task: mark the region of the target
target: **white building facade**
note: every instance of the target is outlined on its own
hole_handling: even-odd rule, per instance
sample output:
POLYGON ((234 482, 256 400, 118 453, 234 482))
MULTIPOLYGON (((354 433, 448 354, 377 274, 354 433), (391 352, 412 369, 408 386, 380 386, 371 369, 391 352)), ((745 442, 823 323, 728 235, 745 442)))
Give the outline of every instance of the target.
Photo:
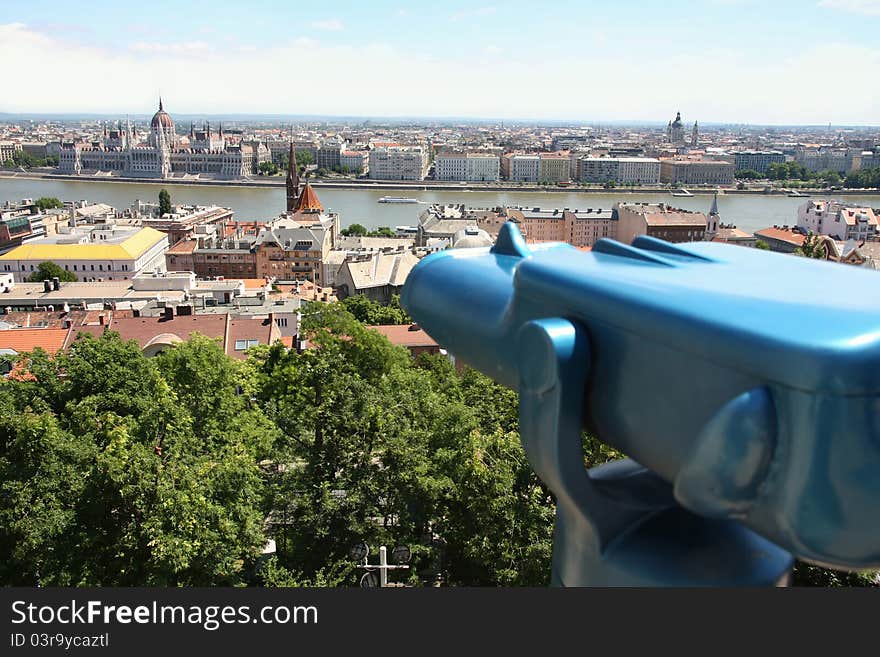
POLYGON ((845 204, 835 201, 816 201, 810 200, 798 208, 798 226, 815 234, 829 236, 837 240, 874 241, 878 236, 878 220, 872 208, 845 204))
POLYGON ((396 147, 379 147, 370 151, 369 162, 369 178, 380 180, 423 180, 427 171, 428 162, 425 150, 419 146, 398 146, 396 147))
POLYGON ((465 181, 480 182, 498 181, 500 177, 500 158, 494 155, 471 153, 441 153, 435 157, 435 179, 442 181, 465 181))

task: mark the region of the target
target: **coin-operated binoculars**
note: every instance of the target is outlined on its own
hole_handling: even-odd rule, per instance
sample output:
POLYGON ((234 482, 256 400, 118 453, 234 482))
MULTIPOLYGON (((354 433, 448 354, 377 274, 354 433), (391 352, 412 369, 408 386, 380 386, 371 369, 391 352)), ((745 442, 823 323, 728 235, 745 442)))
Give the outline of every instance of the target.
POLYGON ((520 434, 531 465, 557 498, 552 581, 558 585, 770 585, 787 583, 794 556, 822 565, 847 569, 880 567, 880 297, 876 294, 880 274, 852 267, 711 242, 677 245, 639 236, 631 246, 602 238, 588 254, 561 243, 527 246, 514 223, 506 223, 492 249, 449 250, 426 257, 411 273, 402 294, 403 307, 436 341, 460 359, 520 393, 520 434), (586 470, 581 444, 584 429, 630 458, 586 470))

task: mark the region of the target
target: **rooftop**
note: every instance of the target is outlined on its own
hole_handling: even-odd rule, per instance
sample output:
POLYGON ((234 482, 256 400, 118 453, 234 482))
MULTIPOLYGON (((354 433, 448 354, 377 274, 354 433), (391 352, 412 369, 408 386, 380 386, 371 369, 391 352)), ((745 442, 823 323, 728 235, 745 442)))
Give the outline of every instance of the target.
POLYGON ((168 239, 166 234, 152 228, 146 227, 131 229, 114 229, 112 235, 108 235, 106 239, 94 240, 89 233, 61 234, 27 243, 13 249, 0 257, 0 261, 15 261, 32 260, 36 261, 91 260, 133 260, 138 258, 161 241, 168 239), (63 243, 78 237, 84 238, 84 243, 63 243))
POLYGON ((63 328, 13 328, 15 329, 0 330, 0 350, 8 350, 20 354, 32 351, 38 347, 43 349, 51 355, 56 353, 62 349, 71 329, 63 328))

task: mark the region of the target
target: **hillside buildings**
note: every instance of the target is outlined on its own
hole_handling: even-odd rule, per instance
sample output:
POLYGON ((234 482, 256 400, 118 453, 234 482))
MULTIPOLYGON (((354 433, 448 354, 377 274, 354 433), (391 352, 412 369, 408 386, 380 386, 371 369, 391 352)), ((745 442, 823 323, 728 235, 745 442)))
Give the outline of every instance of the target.
POLYGON ((801 228, 819 235, 826 235, 841 241, 854 240, 860 242, 878 240, 878 221, 873 208, 842 203, 838 201, 811 200, 798 207, 798 220, 797 225, 801 228))
POLYGON ((164 254, 168 247, 168 235, 149 227, 133 228, 122 228, 112 225, 68 228, 64 228, 56 235, 44 238, 18 246, 0 257, 0 272, 12 273, 16 281, 25 281, 43 261, 51 261, 72 272, 81 280, 100 280, 129 279, 143 271, 163 271, 165 266, 164 254))
POLYGON ((543 210, 539 208, 507 208, 506 213, 509 218, 518 222, 522 233, 527 242, 541 242, 558 241, 565 242, 577 247, 591 247, 600 238, 617 239, 617 218, 612 209, 604 210, 600 208, 543 210))
POLYGON ((618 218, 618 240, 627 244, 640 235, 646 235, 676 243, 681 242, 702 241, 706 239, 708 219, 705 214, 671 207, 664 204, 630 203, 616 203, 614 208, 618 218))

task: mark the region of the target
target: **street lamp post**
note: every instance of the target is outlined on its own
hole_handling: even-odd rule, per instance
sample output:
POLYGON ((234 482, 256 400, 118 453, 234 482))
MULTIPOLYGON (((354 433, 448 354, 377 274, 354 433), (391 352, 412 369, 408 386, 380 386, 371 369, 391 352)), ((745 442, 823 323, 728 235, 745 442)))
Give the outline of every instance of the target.
POLYGON ((362 561, 355 567, 366 569, 366 572, 360 581, 361 587, 375 587, 378 579, 378 587, 388 587, 388 570, 409 569, 408 563, 411 558, 411 552, 408 546, 398 545, 392 551, 393 564, 389 564, 387 546, 379 546, 379 565, 373 565, 368 563, 369 547, 363 542, 358 542, 350 551, 351 558, 356 561, 362 561), (378 578, 376 576, 378 570, 378 578))

